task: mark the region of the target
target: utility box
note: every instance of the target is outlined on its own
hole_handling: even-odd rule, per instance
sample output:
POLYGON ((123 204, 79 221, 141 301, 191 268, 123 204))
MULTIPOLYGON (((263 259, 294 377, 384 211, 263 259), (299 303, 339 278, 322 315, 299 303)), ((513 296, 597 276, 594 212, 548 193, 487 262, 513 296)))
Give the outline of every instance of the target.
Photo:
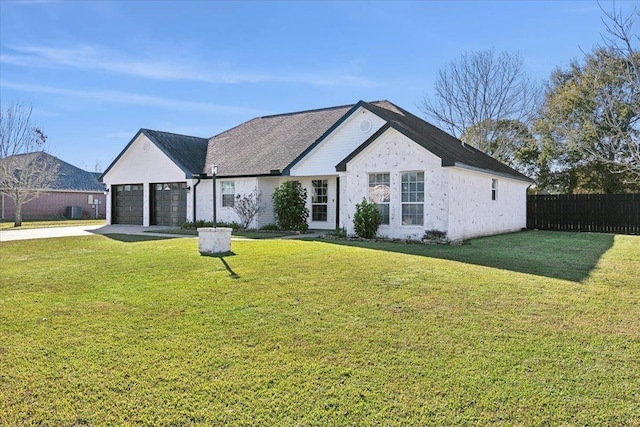
POLYGON ((68 219, 82 219, 83 215, 83 212, 82 207, 78 206, 69 206, 66 208, 65 217, 68 219))

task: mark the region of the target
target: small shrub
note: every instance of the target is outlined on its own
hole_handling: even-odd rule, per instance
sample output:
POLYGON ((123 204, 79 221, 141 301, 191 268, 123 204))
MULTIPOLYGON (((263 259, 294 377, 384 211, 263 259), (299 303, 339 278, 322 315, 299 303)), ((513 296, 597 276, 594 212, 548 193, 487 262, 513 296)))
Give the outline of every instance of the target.
POLYGON ((426 239, 432 239, 430 240, 437 239, 441 239, 446 238, 446 232, 445 232, 438 230, 435 229, 431 230, 426 230, 423 238, 426 239))
POLYGON ((267 224, 260 227, 260 230, 267 231, 280 231, 280 229, 277 224, 267 224))
POLYGON ((194 229, 206 227, 212 227, 213 225, 211 221, 199 220, 198 220, 194 222, 188 221, 186 222, 181 225, 181 229, 194 229))
POLYGON ((332 236, 343 238, 347 237, 347 233, 346 228, 342 227, 339 227, 334 230, 326 234, 328 234, 332 236))
POLYGON ((242 226, 246 230, 262 209, 261 200, 261 195, 255 188, 252 193, 242 196, 238 194, 234 203, 233 209, 240 219, 242 226))
MULTIPOLYGON (((212 221, 198 220, 194 222, 188 221, 182 224, 180 229, 193 229, 209 227, 213 227, 212 221)), ((217 222, 216 227, 224 227, 231 228, 235 231, 243 227, 237 222, 217 222)))
POLYGON ((239 230, 237 229, 241 229, 244 227, 239 223, 234 221, 230 222, 226 222, 222 221, 221 222, 217 222, 216 227, 232 228, 235 231, 239 230))
POLYGON ((306 232, 308 228, 307 219, 309 215, 309 211, 306 207, 307 192, 298 181, 286 181, 274 190, 273 198, 276 221, 281 230, 294 230, 302 233, 306 232))
POLYGON ((370 239, 375 238, 382 219, 380 212, 376 204, 374 203, 367 202, 366 198, 363 198, 362 202, 356 205, 356 212, 354 216, 354 226, 356 235, 363 238, 370 239))
POLYGON ((424 235, 422 239, 423 242, 430 242, 441 243, 445 244, 450 242, 447 236, 446 232, 435 229, 431 230, 426 230, 424 235))

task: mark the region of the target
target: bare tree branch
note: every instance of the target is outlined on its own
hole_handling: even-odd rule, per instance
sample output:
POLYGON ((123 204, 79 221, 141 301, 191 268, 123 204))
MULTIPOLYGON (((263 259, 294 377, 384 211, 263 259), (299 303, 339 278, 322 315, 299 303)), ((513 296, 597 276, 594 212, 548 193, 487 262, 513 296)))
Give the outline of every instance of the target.
POLYGON ((47 146, 47 137, 40 128, 31 122, 31 108, 27 108, 17 103, 13 103, 6 106, 0 106, 0 190, 13 199, 15 206, 15 227, 22 225, 22 205, 38 197, 48 190, 56 176, 57 166, 53 157, 45 153, 47 146))
POLYGON ((541 88, 529 76, 525 69, 522 57, 518 54, 511 54, 505 51, 498 54, 493 50, 486 50, 478 52, 465 53, 455 61, 450 62, 445 68, 440 70, 435 85, 435 98, 424 98, 420 108, 426 116, 458 138, 488 154, 496 157, 509 147, 495 147, 496 140, 490 137, 502 131, 498 127, 505 121, 522 123, 525 127, 531 124, 540 101, 541 88))
POLYGON ((595 90, 598 108, 594 112, 591 122, 593 132, 600 137, 602 143, 598 146, 586 145, 587 152, 594 158, 609 165, 614 172, 632 174, 634 182, 640 182, 640 53, 638 46, 640 39, 633 29, 637 19, 640 15, 640 10, 634 7, 631 13, 625 16, 616 6, 614 1, 610 10, 606 10, 600 5, 603 14, 602 21, 605 27, 605 34, 602 35, 603 43, 599 48, 610 53, 617 61, 613 64, 603 61, 598 64, 590 83, 595 90))
POLYGON ((252 193, 243 196, 237 195, 233 205, 233 209, 240 219, 243 228, 247 229, 262 209, 263 207, 261 203, 261 194, 258 193, 257 189, 254 189, 252 193))

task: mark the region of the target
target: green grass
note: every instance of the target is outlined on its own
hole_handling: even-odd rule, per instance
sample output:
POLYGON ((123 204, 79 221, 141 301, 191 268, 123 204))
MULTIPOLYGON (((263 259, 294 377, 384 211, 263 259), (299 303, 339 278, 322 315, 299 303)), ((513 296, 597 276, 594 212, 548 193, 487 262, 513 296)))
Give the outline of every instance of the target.
POLYGON ((529 232, 476 240, 470 245, 456 247, 293 240, 233 241, 233 255, 221 258, 199 256, 196 239, 126 239, 97 236, 0 243, 0 425, 510 425, 640 425, 640 236, 529 232), (572 270, 570 274, 558 273, 561 264, 572 270))
POLYGON ((0 221, 0 230, 5 231, 20 229, 42 228, 57 227, 63 227, 83 225, 105 225, 105 219, 88 219, 86 220, 24 220, 21 227, 14 227, 14 221, 0 221))

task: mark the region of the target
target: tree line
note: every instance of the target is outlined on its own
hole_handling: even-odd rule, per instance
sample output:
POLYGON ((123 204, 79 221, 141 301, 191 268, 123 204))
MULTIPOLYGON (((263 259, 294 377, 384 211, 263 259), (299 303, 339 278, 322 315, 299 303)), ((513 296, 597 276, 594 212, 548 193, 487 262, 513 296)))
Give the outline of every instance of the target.
POLYGON ((425 98, 420 107, 426 117, 464 142, 483 151, 535 180, 534 190, 561 193, 619 193, 640 191, 640 56, 638 34, 633 32, 635 22, 640 13, 636 8, 628 16, 615 9, 615 3, 611 12, 601 8, 604 27, 602 42, 578 60, 571 61, 567 67, 555 69, 545 84, 539 84, 528 74, 521 54, 488 50, 463 54, 438 72, 434 96, 425 98))

